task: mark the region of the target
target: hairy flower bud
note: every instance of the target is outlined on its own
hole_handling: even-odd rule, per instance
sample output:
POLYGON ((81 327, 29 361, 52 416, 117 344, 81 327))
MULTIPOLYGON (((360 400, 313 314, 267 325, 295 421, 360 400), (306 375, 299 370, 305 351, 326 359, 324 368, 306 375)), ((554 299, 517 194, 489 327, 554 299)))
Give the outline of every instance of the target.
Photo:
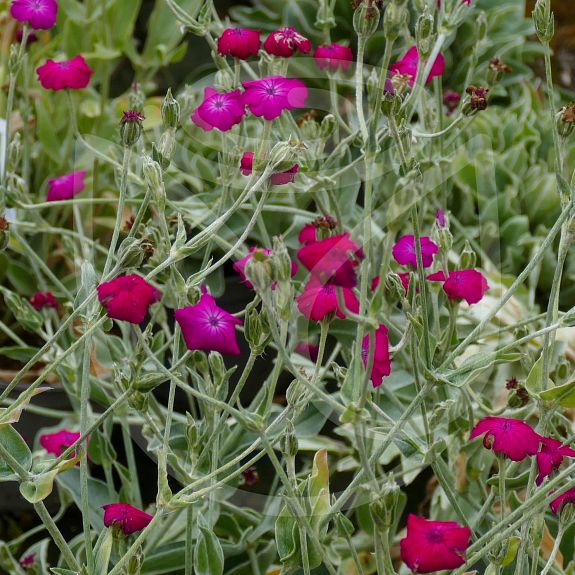
POLYGON ((468 241, 466 240, 463 251, 462 251, 460 260, 460 264, 463 269, 474 269, 477 261, 477 257, 475 252, 472 248, 468 241))
POLYGON ((315 26, 319 29, 324 31, 328 31, 336 26, 336 23, 334 15, 334 3, 330 0, 319 0, 319 2, 316 19, 315 26))
POLYGON ((282 172, 290 169, 298 157, 300 151, 305 148, 305 144, 296 140, 291 139, 286 142, 278 142, 272 149, 269 156, 268 162, 273 172, 282 172))
POLYGON ((166 128, 171 128, 175 129, 179 126, 180 118, 180 106, 177 100, 173 97, 170 87, 163 101, 161 110, 163 123, 166 128))
POLYGON ((286 457, 294 457, 298 454, 299 445, 297 437, 294 429, 292 424, 290 423, 287 428, 285 433, 282 439, 282 450, 286 457))
POLYGON ((429 56, 432 50, 434 39, 433 29, 434 25, 434 19, 429 13, 425 12, 418 19, 415 32, 416 44, 419 54, 422 59, 427 59, 429 56))
POLYGON ((408 13, 404 5, 394 2, 387 6, 384 14, 383 29, 385 38, 389 42, 394 42, 398 37, 407 20, 408 13))
POLYGON ((554 35, 554 17, 552 12, 551 14, 551 0, 537 0, 532 15, 536 32, 539 39, 542 43, 549 43, 554 35))
POLYGON ((376 4, 373 0, 364 0, 356 7, 353 17, 353 26, 356 33, 361 38, 366 39, 372 36, 377 29, 380 18, 380 12, 376 4))
POLYGON ((142 169, 145 180, 150 190, 159 212, 163 213, 165 209, 166 196, 162 173, 162 169, 159 163, 146 156, 144 156, 142 169))
POLYGON ((292 261, 282 238, 275 236, 273 239, 273 249, 271 257, 271 265, 274 279, 281 281, 290 281, 292 274, 292 261))
POLYGON ((258 355, 262 354, 271 337, 266 312, 264 311, 258 312, 255 306, 251 306, 246 312, 244 320, 244 330, 245 338, 248 343, 253 354, 258 355))
POLYGON ((255 249, 252 253, 252 258, 246 263, 245 270, 245 274, 247 278, 252 284, 257 291, 263 292, 270 288, 273 281, 273 273, 270 256, 262 249, 255 249))
POLYGON ((120 131, 122 142, 126 147, 130 147, 136 144, 142 134, 143 128, 144 115, 140 112, 136 110, 130 110, 125 112, 124 111, 120 124, 120 131))
POLYGON ((320 126, 320 134, 323 139, 327 139, 334 133, 337 126, 337 122, 335 116, 332 114, 327 114, 323 119, 320 126))

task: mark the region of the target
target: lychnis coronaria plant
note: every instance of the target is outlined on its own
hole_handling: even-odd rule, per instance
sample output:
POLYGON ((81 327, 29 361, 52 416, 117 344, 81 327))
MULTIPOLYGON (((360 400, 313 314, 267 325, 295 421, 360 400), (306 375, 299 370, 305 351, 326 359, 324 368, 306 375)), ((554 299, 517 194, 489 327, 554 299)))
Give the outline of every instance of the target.
POLYGON ((399 575, 431 573, 528 575, 574 573, 575 440, 572 409, 575 405, 573 253, 575 107, 554 84, 551 46, 555 28, 549 0, 537 0, 531 20, 525 17, 523 0, 260 0, 229 7, 212 0, 13 0, 0 3, 2 90, 0 96, 0 477, 0 571, 17 575, 270 575, 274 574, 399 575))

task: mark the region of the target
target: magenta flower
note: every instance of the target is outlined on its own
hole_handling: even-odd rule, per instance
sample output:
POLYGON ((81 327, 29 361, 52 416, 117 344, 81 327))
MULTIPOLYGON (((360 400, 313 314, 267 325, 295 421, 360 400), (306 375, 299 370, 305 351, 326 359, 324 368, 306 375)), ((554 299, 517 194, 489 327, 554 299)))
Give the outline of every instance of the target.
MULTIPOLYGON (((283 185, 295 182, 295 177, 299 170, 299 164, 294 164, 291 168, 285 171, 273 173, 270 178, 271 185, 283 185)), ((251 175, 253 170, 254 152, 244 152, 241 159, 240 171, 245 176, 251 175)))
POLYGON ((340 288, 330 283, 325 284, 316 278, 312 277, 305 286, 302 294, 297 297, 298 307, 299 311, 308 319, 315 321, 320 321, 329 316, 336 316, 341 319, 345 319, 345 313, 340 307, 337 293, 337 289, 341 289, 345 306, 351 313, 358 313, 359 309, 359 303, 352 289, 344 287, 340 288))
POLYGON ((298 240, 300 244, 306 245, 317 241, 317 229, 315 225, 310 223, 305 225, 300 232, 298 236, 298 240))
MULTIPOLYGON (((409 77, 409 84, 413 86, 416 78, 419 61, 419 55, 417 47, 413 45, 401 59, 390 66, 390 71, 392 76, 397 75, 405 75, 409 77)), ((428 77, 425 83, 430 83, 433 78, 443 75, 445 68, 445 60, 443 55, 439 53, 432 67, 428 77)))
POLYGON ((214 298, 209 293, 203 293, 198 304, 175 310, 175 317, 181 329, 188 350, 216 351, 226 355, 240 355, 240 350, 237 342, 236 331, 236 325, 242 325, 242 320, 234 316, 216 305, 214 298))
POLYGON ((365 367, 369 359, 370 339, 375 337, 374 357, 371 375, 372 386, 376 388, 381 385, 385 376, 389 376, 391 372, 391 364, 389 350, 388 328, 384 325, 380 325, 374 334, 365 336, 362 343, 362 358, 365 367))
POLYGON ((538 452, 540 443, 542 439, 525 421, 514 419, 489 416, 484 418, 475 426, 470 435, 470 440, 484 434, 483 442, 485 449, 491 449, 496 453, 500 453, 508 457, 514 461, 521 461, 529 455, 534 455, 538 452))
POLYGON ((153 516, 138 509, 128 504, 120 503, 108 504, 103 506, 104 512, 104 523, 105 527, 113 526, 118 528, 126 535, 130 535, 144 529, 152 520, 153 516))
MULTIPOLYGON (((233 264, 233 268, 241 277, 245 285, 249 288, 253 288, 252 284, 247 278, 245 272, 245 268, 247 264, 252 258, 255 250, 263 251, 266 255, 271 256, 274 252, 270 249, 266 249, 251 247, 249 250, 249 254, 243 258, 237 261, 233 264)), ((297 263, 292 261, 291 269, 291 273, 292 277, 296 275, 298 268, 297 263)), ((272 285, 272 289, 276 286, 272 285)))
POLYGON ((445 228, 447 224, 447 223, 444 211, 440 208, 436 210, 436 222, 437 226, 441 228, 445 228))
POLYGON ((54 295, 50 292, 36 292, 30 299, 31 305, 38 311, 44 308, 52 308, 57 309, 59 305, 57 300, 54 295))
POLYGON ((319 351, 319 346, 308 341, 299 341, 294 350, 295 352, 308 358, 314 362, 316 362, 318 357, 319 351))
MULTIPOLYGON (((392 251, 394 259, 401 265, 410 266, 417 268, 417 259, 415 241, 414 235, 404 235, 395 244, 392 251)), ((439 251, 439 247, 428 237, 421 237, 420 242, 422 255, 423 267, 426 268, 432 265, 435 254, 439 251)))
POLYGON ((119 277, 99 285, 97 289, 100 303, 106 308, 107 314, 110 318, 135 324, 140 324, 144 321, 150 306, 161 299, 161 293, 143 278, 134 274, 119 277))
POLYGON ((443 97, 443 102, 446 107, 447 111, 447 115, 451 115, 457 108, 461 100, 461 94, 452 90, 445 90, 443 97))
POLYGON ((231 92, 217 92, 214 88, 206 87, 204 94, 204 99, 202 103, 192 114, 192 121, 205 131, 210 131, 214 128, 224 131, 228 131, 235 125, 240 123, 245 114, 245 107, 242 101, 242 96, 239 90, 235 90, 231 92))
POLYGON ((541 437, 541 449, 536 456, 539 474, 535 481, 538 486, 542 484, 544 479, 557 470, 562 463, 564 457, 575 457, 575 450, 558 440, 551 438, 541 437))
POLYGON ((444 271, 437 272, 428 276, 428 281, 437 281, 444 282, 443 289, 449 299, 453 299, 457 300, 464 299, 470 305, 477 303, 482 299, 485 293, 489 290, 489 286, 485 277, 478 270, 469 269, 449 272, 449 276, 446 281, 444 271))
POLYGON ((57 91, 67 89, 73 89, 77 90, 86 88, 94 72, 87 64, 83 56, 79 55, 71 59, 60 62, 56 62, 50 59, 43 65, 37 69, 38 78, 43 88, 57 91))
POLYGON ((49 180, 48 185, 47 202, 55 201, 68 200, 73 198, 84 190, 86 186, 85 183, 86 171, 78 171, 55 178, 49 180))
POLYGON ((407 536, 400 541, 400 548, 401 558, 414 573, 421 574, 430 573, 438 571, 456 569, 466 562, 466 551, 470 543, 471 531, 468 527, 464 527, 456 522, 432 521, 409 513, 407 521, 407 536))
POLYGON ((37 553, 32 553, 23 557, 19 562, 19 563, 22 568, 27 570, 30 569, 35 565, 36 561, 37 553))
MULTIPOLYGON (((64 429, 57 432, 48 434, 41 435, 39 439, 40 445, 49 453, 59 457, 65 450, 76 442, 82 435, 78 432, 74 432, 64 429)), ((70 456, 75 457, 75 453, 70 456)))
POLYGON ((57 19, 58 5, 56 0, 13 0, 11 6, 10 10, 12 17, 21 22, 26 22, 34 29, 42 29, 46 30, 52 28, 55 24, 57 19))
POLYGON ((298 79, 291 79, 281 76, 271 76, 262 79, 243 83, 245 90, 243 97, 243 104, 248 107, 255 116, 262 117, 267 120, 272 120, 280 116, 284 110, 289 110, 304 107, 308 96, 308 90, 304 82, 298 79))
POLYGON ((345 233, 304 245, 296 254, 301 262, 310 272, 324 283, 329 282, 337 286, 352 288, 357 284, 357 280, 355 268, 359 265, 359 261, 364 258, 364 254, 359 245, 350 238, 350 233, 345 233))
POLYGON ((222 34, 218 40, 218 53, 223 56, 231 56, 243 60, 247 59, 258 54, 261 44, 260 31, 243 28, 227 28, 222 34))
POLYGON ((565 504, 575 504, 575 488, 571 488, 555 499, 550 503, 550 507, 552 511, 555 515, 559 514, 565 504))
POLYGON ((270 54, 281 57, 291 57, 298 51, 304 54, 311 52, 311 41, 300 34, 293 27, 285 27, 277 30, 269 35, 264 44, 264 49, 270 54))
POLYGON ((321 69, 325 69, 327 68, 335 71, 339 68, 345 71, 347 71, 354 59, 352 50, 348 47, 335 43, 318 47, 314 52, 314 59, 317 65, 321 69))

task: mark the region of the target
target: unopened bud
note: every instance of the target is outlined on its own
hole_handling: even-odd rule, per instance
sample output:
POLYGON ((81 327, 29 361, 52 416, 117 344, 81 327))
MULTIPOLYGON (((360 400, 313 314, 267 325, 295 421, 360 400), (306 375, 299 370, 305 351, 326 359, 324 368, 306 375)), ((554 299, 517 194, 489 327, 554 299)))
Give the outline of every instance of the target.
POLYGON ((171 89, 168 89, 167 93, 164 99, 161 110, 164 127, 176 129, 179 125, 180 119, 180 106, 177 100, 172 95, 171 89))
POLYGON ((256 355, 261 355, 268 343, 271 337, 266 313, 265 311, 257 312, 259 311, 253 306, 247 310, 244 320, 244 334, 252 352, 256 355))
POLYGON ((22 152, 22 145, 21 136, 20 132, 17 132, 10 143, 8 152, 9 152, 8 160, 9 164, 9 171, 17 171, 17 167, 19 164, 22 152))
POLYGON ((162 169, 159 163, 146 156, 144 157, 142 169, 145 180, 151 192, 159 212, 163 213, 165 209, 166 194, 163 180, 162 169))
POLYGON ((263 249, 256 249, 252 252, 252 256, 247 263, 245 267, 245 273, 247 278, 252 284, 256 290, 262 292, 270 288, 273 281, 273 274, 270 256, 263 249))
POLYGON ((400 110, 401 104, 401 98, 393 92, 389 91, 384 91, 383 97, 381 105, 383 114, 387 116, 396 116, 400 110))
POLYGON ((121 138, 125 147, 130 147, 136 144, 142 134, 143 128, 144 115, 140 112, 136 110, 131 110, 124 112, 120 125, 121 138))
POLYGON ((417 22, 415 32, 416 44, 420 57, 425 60, 428 58, 432 50, 434 39, 433 31, 434 23, 433 17, 427 12, 420 16, 417 22))
POLYGON ((335 116, 332 114, 327 114, 323 119, 321 123, 320 130, 320 134, 322 138, 326 139, 332 135, 336 129, 337 123, 335 116))
POLYGON ((226 378, 227 371, 222 356, 219 352, 211 351, 208 357, 208 361, 212 375, 212 379, 215 385, 219 387, 223 383, 226 378))
POLYGON ((405 7, 397 3, 392 3, 387 6, 384 14, 383 29, 385 38, 387 42, 394 42, 398 37, 403 27, 407 20, 407 12, 405 7))
POLYGON ((372 36, 377 29, 380 18, 380 12, 375 3, 371 0, 365 0, 360 3, 354 11, 353 20, 353 26, 356 33, 361 38, 366 39, 372 36))
POLYGON ((554 35, 554 17, 551 11, 550 0, 537 0, 536 4, 532 13, 532 16, 536 32, 539 39, 542 43, 549 43, 554 35))
POLYGON ((144 256, 144 252, 142 248, 142 241, 139 239, 132 236, 123 240, 118 249, 118 261, 125 267, 138 267, 142 264, 144 256))
POLYGON ((271 265, 274 279, 281 281, 290 281, 292 274, 292 260, 281 237, 273 237, 273 249, 271 257, 271 265))
POLYGON ((284 435, 282 441, 282 450, 287 457, 294 457, 298 454, 299 445, 297 437, 293 427, 290 423, 284 435))
POLYGON ((273 173, 289 170, 297 159, 301 150, 306 148, 304 143, 291 139, 286 142, 278 142, 272 149, 268 161, 273 173))
POLYGON ((466 240, 463 251, 462 250, 460 261, 462 269, 474 269, 477 261, 477 257, 475 252, 472 248, 468 241, 466 240))
POLYGON ((198 424, 188 412, 187 415, 187 422, 185 426, 185 430, 186 440, 189 448, 193 453, 197 452, 198 448, 200 445, 201 432, 198 424))

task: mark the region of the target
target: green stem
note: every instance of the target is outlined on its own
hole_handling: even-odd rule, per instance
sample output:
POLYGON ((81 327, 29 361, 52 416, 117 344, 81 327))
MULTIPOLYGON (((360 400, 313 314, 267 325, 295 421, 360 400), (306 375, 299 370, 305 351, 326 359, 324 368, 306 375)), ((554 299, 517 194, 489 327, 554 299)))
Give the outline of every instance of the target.
POLYGON ((75 572, 80 572, 80 567, 72 552, 53 519, 48 512, 43 502, 38 502, 34 507, 38 515, 46 527, 56 545, 59 549, 65 562, 69 568, 75 572))

